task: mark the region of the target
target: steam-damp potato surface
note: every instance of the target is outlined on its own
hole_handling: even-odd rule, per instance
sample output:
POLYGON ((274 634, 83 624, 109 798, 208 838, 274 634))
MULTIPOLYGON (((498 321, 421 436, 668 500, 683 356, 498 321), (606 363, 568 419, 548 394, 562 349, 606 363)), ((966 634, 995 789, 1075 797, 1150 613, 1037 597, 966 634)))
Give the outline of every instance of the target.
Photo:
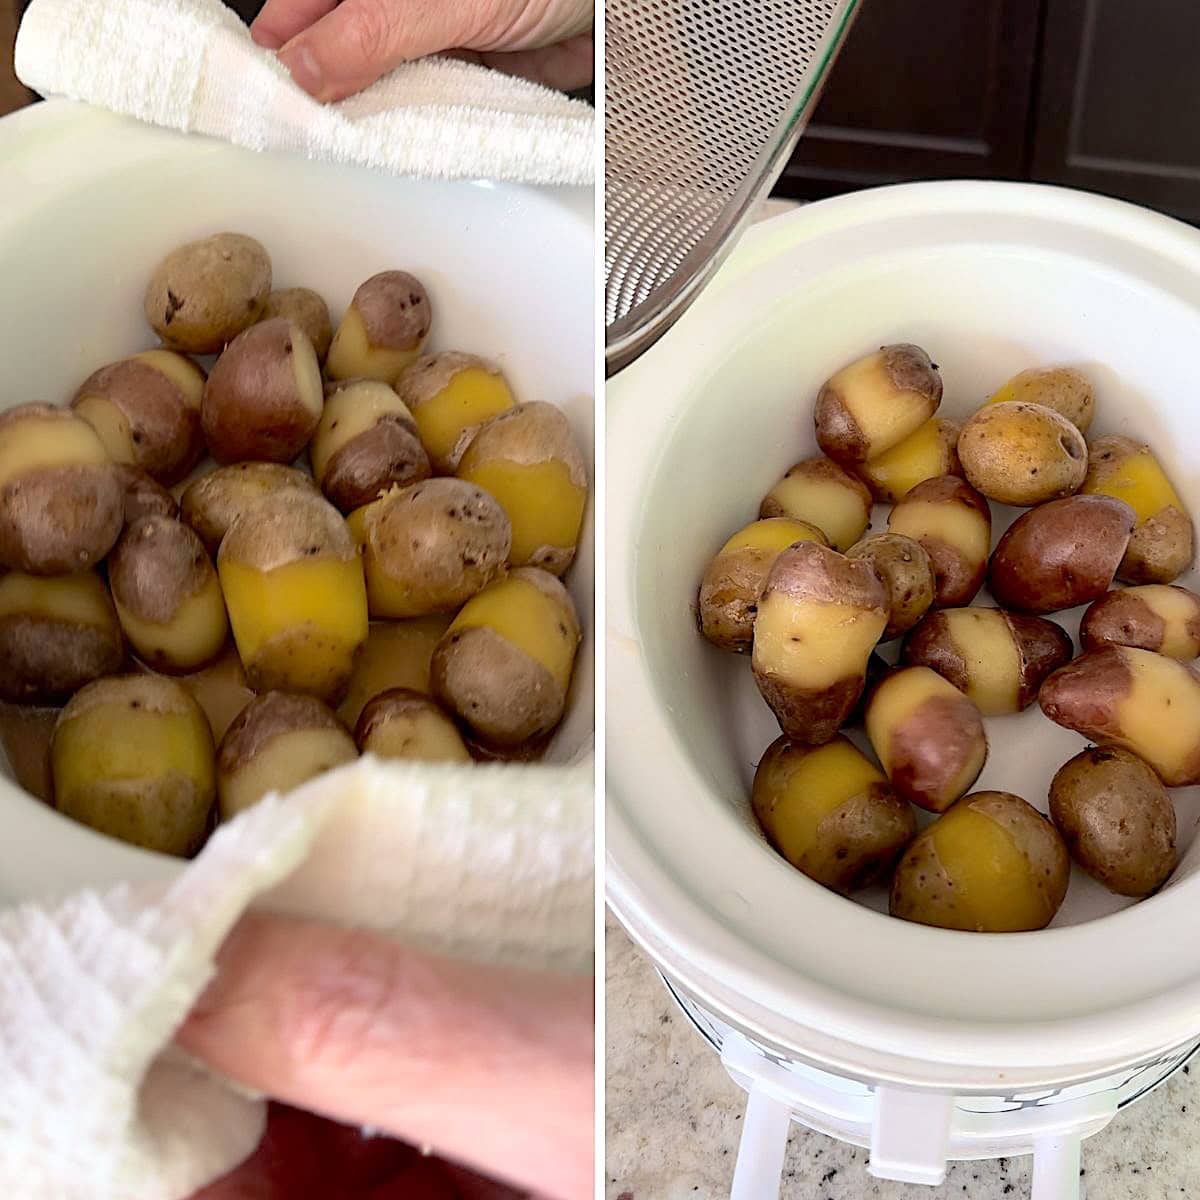
POLYGON ((176 856, 189 856, 199 848, 208 832, 215 787, 213 742, 207 718, 186 690, 173 680, 146 674, 109 677, 86 685, 64 708, 52 736, 51 757, 56 808, 65 814, 97 830, 138 846, 176 856))
POLYGON ((1050 408, 1070 422, 1082 433, 1086 434, 1094 417, 1095 407, 1095 396, 1092 384, 1084 374, 1076 369, 1064 367, 1027 369, 1012 377, 989 398, 988 404, 1019 402, 1035 404, 1050 408))
POLYGON ((196 700, 208 719, 215 743, 219 744, 230 724, 254 697, 255 693, 249 686, 243 666, 235 648, 230 645, 218 658, 198 670, 177 677, 178 681, 196 700))
POLYGON ((756 771, 752 794, 753 811, 771 843, 788 862, 818 883, 841 893, 851 892, 885 876, 916 831, 912 807, 897 797, 882 772, 845 738, 840 736, 820 747, 794 746, 782 735, 767 749, 756 771))
POLYGON ((255 507, 265 499, 285 491, 297 491, 314 497, 318 493, 312 478, 303 471, 277 463, 241 462, 217 468, 192 482, 183 492, 180 502, 180 515, 183 521, 195 530, 210 554, 215 555, 226 532, 237 518, 255 507))
POLYGON ((19 786, 36 798, 47 803, 53 804, 53 786, 50 753, 51 740, 61 709, 55 706, 13 704, 0 700, 0 743, 14 779, 19 786))
POLYGON ((323 363, 328 353, 332 338, 331 318, 326 303, 317 292, 302 286, 272 291, 267 298, 259 320, 266 320, 282 317, 294 322, 302 328, 312 344, 319 361, 323 363))
POLYGON ((432 312, 428 295, 420 281, 406 271, 389 270, 376 274, 359 286, 334 335, 325 364, 330 379, 369 378, 393 384, 403 370, 418 357, 431 326, 432 312))
POLYGON ((385 759, 431 762, 470 762, 470 754, 453 721, 428 694, 398 687, 377 695, 364 707, 355 728, 355 740, 361 753, 370 753, 385 759))
POLYGON ((973 932, 1012 932, 1036 930, 1047 926, 1060 908, 1069 883, 1070 862, 1065 845, 1052 823, 1020 797, 1007 792, 983 791, 964 797, 915 838, 900 860, 894 873, 889 906, 892 916, 932 926, 973 932))
POLYGON ((0 413, 0 566, 41 575, 54 575, 86 570, 101 560, 114 544, 124 522, 123 490, 113 464, 100 439, 89 424, 70 410, 30 403, 0 413))
POLYGON ((1047 407, 1022 401, 986 405, 965 424, 958 440, 958 455, 966 478, 978 492, 1000 503, 1028 507, 1074 494, 1081 487, 1087 471, 1088 449, 1082 433, 1069 420, 1047 407))
POLYGON ((901 442, 867 462, 858 465, 857 472, 868 485, 875 500, 887 503, 899 502, 916 485, 936 476, 962 474, 957 448, 962 425, 959 421, 939 416, 928 420, 901 442))
POLYGON ((901 443, 934 415, 942 399, 942 379, 925 350, 910 344, 890 344, 842 368, 822 386, 813 409, 817 441, 825 454, 846 467, 871 461, 901 443))
POLYGON ((770 569, 781 552, 798 541, 813 541, 827 546, 825 535, 812 524, 780 517, 753 522, 730 537, 707 567, 699 589, 698 606, 701 632, 713 644, 723 649, 741 653, 750 653, 758 601, 770 569))
POLYGON ((1152 584, 1110 591, 1092 604, 1085 614, 1080 627, 1081 644, 1084 651, 1099 649, 1106 645, 1124 645, 1152 651, 1189 663, 1200 656, 1200 595, 1184 587, 1152 584))
POLYGON ((114 467, 123 495, 124 523, 127 528, 143 517, 157 515, 175 518, 179 517, 179 507, 173 495, 143 471, 129 465, 119 464, 114 467))
POLYGON ((924 547, 911 538, 895 533, 882 533, 867 538, 850 548, 846 556, 852 560, 859 559, 869 562, 883 583, 888 593, 889 613, 888 623, 880 640, 889 641, 907 632, 923 617, 932 604, 935 596, 935 579, 932 563, 924 547))
POLYGON ((1073 859, 1103 886, 1120 895, 1139 897, 1151 894, 1164 883, 1176 865, 1176 815, 1172 801, 1154 771, 1132 753, 1113 747, 1089 747, 1062 766, 1052 780, 1049 796, 1051 818, 1062 835, 1073 859))
POLYGON ((257 240, 237 233, 223 233, 178 247, 166 256, 153 272, 145 293, 144 310, 147 321, 167 347, 187 353, 202 354, 216 353, 259 318, 271 289, 272 275, 270 256, 257 240))
POLYGON ((366 641, 356 656, 354 668, 345 696, 336 713, 349 729, 354 729, 364 706, 376 696, 391 689, 401 688, 424 693, 430 693, 430 670, 433 651, 452 620, 452 614, 435 614, 429 616, 396 621, 371 621, 366 641))
POLYGON ((767 494, 761 503, 759 513, 761 518, 786 517, 813 525, 822 531, 831 547, 843 553, 862 536, 869 524, 872 500, 870 491, 859 479, 828 458, 818 457, 797 462, 767 494))

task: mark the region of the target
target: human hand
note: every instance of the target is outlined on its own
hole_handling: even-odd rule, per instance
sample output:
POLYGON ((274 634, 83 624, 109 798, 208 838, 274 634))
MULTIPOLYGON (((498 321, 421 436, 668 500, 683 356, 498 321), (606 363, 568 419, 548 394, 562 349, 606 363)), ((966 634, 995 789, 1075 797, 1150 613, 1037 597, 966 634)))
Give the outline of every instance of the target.
MULTIPOLYGON (((240 922, 219 953, 217 975, 176 1037, 185 1049, 231 1079, 292 1105, 353 1125, 371 1127, 528 1190, 563 1200, 582 1200, 593 1191, 593 998, 592 979, 473 965, 417 951, 378 935, 279 917, 249 915, 240 922)), ((305 1194, 287 1189, 286 1173, 295 1167, 311 1182, 312 1143, 275 1112, 263 1147, 245 1167, 201 1193, 195 1200, 292 1200, 305 1194)), ((372 1175, 371 1190, 312 1193, 341 1200, 425 1200, 417 1186, 435 1187, 430 1165, 399 1157, 382 1183, 372 1175)), ((500 1200, 507 1191, 478 1191, 491 1185, 460 1175, 446 1191, 428 1190, 429 1200, 500 1200)), ((384 1158, 386 1141, 370 1149, 384 1158)))
POLYGON ((588 84, 593 74, 593 0, 340 0, 268 0, 250 29, 256 43, 277 52, 299 86, 321 101, 338 100, 363 89, 402 62, 446 51, 563 90, 588 84))

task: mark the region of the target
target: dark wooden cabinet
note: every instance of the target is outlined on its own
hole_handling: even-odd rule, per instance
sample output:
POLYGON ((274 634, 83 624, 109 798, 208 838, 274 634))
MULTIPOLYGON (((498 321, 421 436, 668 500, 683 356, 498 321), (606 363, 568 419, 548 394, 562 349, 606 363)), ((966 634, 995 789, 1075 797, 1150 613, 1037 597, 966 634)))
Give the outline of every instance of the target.
POLYGON ((1200 222, 1200 5, 1191 0, 863 0, 862 12, 837 63, 815 116, 776 189, 779 194, 813 198, 868 185, 924 178, 975 177, 1043 180, 1108 192, 1200 222))

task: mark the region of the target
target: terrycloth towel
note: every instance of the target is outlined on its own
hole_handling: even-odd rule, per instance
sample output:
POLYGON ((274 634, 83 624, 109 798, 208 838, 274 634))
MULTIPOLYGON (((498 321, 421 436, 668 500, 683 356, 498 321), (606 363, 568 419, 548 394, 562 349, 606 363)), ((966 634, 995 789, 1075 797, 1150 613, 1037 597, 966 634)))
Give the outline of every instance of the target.
POLYGON ((588 105, 527 81, 453 59, 431 58, 403 65, 358 96, 324 107, 299 90, 274 54, 254 44, 242 22, 218 0, 33 0, 18 32, 15 63, 19 78, 39 94, 65 96, 180 131, 210 134, 254 150, 279 149, 321 159, 381 168, 400 174, 440 178, 486 178, 541 184, 591 184, 594 171, 594 114, 588 105))
POLYGON ((593 938, 592 772, 589 766, 431 766, 363 760, 313 781, 286 797, 269 797, 217 831, 201 854, 171 882, 86 892, 0 912, 0 1194, 7 1200, 179 1200, 236 1165, 252 1151, 264 1129, 265 1105, 207 1073, 169 1042, 212 973, 212 958, 228 930, 253 899, 259 908, 380 929, 442 952, 480 960, 571 970, 589 970, 593 938))

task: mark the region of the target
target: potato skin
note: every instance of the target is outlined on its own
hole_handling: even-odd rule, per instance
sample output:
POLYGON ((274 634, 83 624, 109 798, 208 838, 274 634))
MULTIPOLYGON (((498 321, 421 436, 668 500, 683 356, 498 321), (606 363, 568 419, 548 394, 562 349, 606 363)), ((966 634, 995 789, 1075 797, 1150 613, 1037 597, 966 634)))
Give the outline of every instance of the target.
POLYGON ((1106 496, 1076 495, 1037 507, 1019 517, 1004 534, 991 557, 988 588, 1001 607, 1047 614, 1091 602, 1107 592, 1125 550, 1134 524, 1134 512, 1128 505, 1106 496))
POLYGON ((969 604, 981 587, 987 573, 987 549, 990 544, 991 514, 987 501, 962 479, 947 475, 926 480, 911 489, 893 509, 888 520, 889 531, 906 535, 921 544, 931 560, 935 582, 934 606, 939 607, 957 607, 969 604), (939 527, 934 514, 942 514, 953 523, 952 531, 939 527), (966 545, 960 535, 969 532, 973 545, 966 545))
POLYGON ((391 384, 418 353, 431 328, 432 312, 429 297, 424 287, 416 277, 404 271, 390 270, 375 274, 358 287, 352 299, 349 310, 335 332, 326 361, 326 369, 330 378, 337 379, 361 376, 379 379, 391 384), (366 358, 359 358, 349 332, 353 322, 358 322, 366 352, 366 358))
POLYGON ((308 337, 320 362, 324 363, 332 338, 332 328, 330 315, 325 300, 316 292, 303 286, 272 291, 267 298, 259 320, 268 320, 278 317, 283 317, 294 322, 302 328, 308 337))
POLYGON ((198 478, 183 491, 180 503, 180 518, 196 531, 210 555, 215 555, 225 534, 236 519, 250 507, 283 489, 290 489, 311 495, 317 494, 316 484, 305 472, 277 463, 241 462, 220 467, 198 478))
MULTIPOLYGON (((1012 647, 1015 673, 1011 683, 1012 703, 1001 701, 986 705, 981 698, 973 697, 983 715, 1022 711, 1035 701, 1041 685, 1050 673, 1069 662, 1073 654, 1073 645, 1068 634, 1054 623, 1043 618, 985 607, 966 609, 948 609, 930 613, 910 633, 902 648, 901 660, 904 664, 929 667, 968 696, 982 684, 975 669, 981 658, 970 643, 973 622, 991 619, 983 614, 995 614, 995 619, 1002 624, 1012 647), (969 624, 958 617, 960 613, 970 613, 969 624)), ((997 664, 987 663, 993 671, 997 664)))
POLYGON ((0 742, 16 783, 33 796, 49 804, 53 805, 53 786, 50 753, 52 734, 60 712, 59 708, 52 706, 29 706, 0 702, 0 742))
MULTIPOLYGON (((841 893, 852 892, 886 875, 916 831, 915 817, 910 806, 897 797, 880 772, 871 770, 869 763, 846 738, 840 736, 822 747, 792 746, 783 735, 767 749, 756 770, 752 796, 754 813, 772 845, 797 869, 824 886, 841 893), (832 753, 862 760, 864 775, 877 775, 863 785, 838 789, 849 793, 830 810, 818 815, 814 839, 797 854, 789 854, 786 824, 790 807, 815 802, 823 808, 823 796, 787 794, 790 779, 799 763, 832 753)), ((835 787, 839 781, 835 779, 823 781, 835 787)))
POLYGON ((145 294, 144 310, 147 321, 167 346, 180 351, 199 354, 216 353, 259 318, 271 289, 272 264, 264 247, 254 239, 237 233, 223 233, 176 248, 159 263, 152 275, 145 294))
POLYGON ((381 757, 423 761, 450 762, 470 762, 470 756, 458 730, 450 716, 427 694, 407 688, 395 688, 376 695, 364 707, 355 726, 354 738, 360 754, 375 753, 381 757), (403 735, 398 754, 388 743, 388 736, 398 725, 403 735))
POLYGON ((806 522, 820 528, 835 551, 844 552, 860 538, 869 525, 872 502, 871 493, 859 478, 827 457, 816 457, 795 463, 761 501, 759 518, 785 517, 806 522))
POLYGON ((143 471, 126 464, 116 464, 114 469, 124 495, 124 520, 126 528, 143 517, 156 515, 177 519, 179 513, 178 503, 170 493, 143 471))
POLYGON ((1073 424, 1082 433, 1086 433, 1093 420, 1095 407, 1094 389, 1085 375, 1076 369, 1063 367, 1026 369, 1011 378, 989 399, 988 404, 1023 402, 1040 405, 1051 409, 1073 424))
POLYGON ((1099 649, 1106 645, 1123 645, 1160 653, 1187 662, 1200 656, 1200 595, 1185 588, 1167 585, 1142 585, 1108 592, 1089 607, 1083 618, 1080 629, 1081 645, 1085 652, 1099 649))
POLYGON ((1027 507, 1074 494, 1083 483, 1087 470, 1088 448, 1082 434, 1068 419, 1042 405, 1014 401, 984 406, 964 426, 958 442, 958 454, 966 478, 978 492, 1001 503, 1027 507))
POLYGON ((821 387, 813 411, 818 444, 827 456, 847 467, 866 462, 894 447, 935 414, 942 397, 942 380, 926 352, 916 345, 895 343, 854 362, 836 373, 821 387), (889 422, 891 427, 887 434, 871 430, 872 418, 882 410, 899 408, 905 409, 903 420, 889 422))
POLYGON ((1176 814, 1169 796, 1154 771, 1132 753, 1115 747, 1089 747, 1062 766, 1053 778, 1049 791, 1050 814, 1072 857, 1091 876, 1115 894, 1139 897, 1150 895, 1164 883, 1176 865, 1176 814))
POLYGON ((857 473, 866 482, 876 502, 895 503, 902 499, 913 487, 927 479, 945 475, 963 476, 963 472, 957 449, 958 440, 963 426, 959 421, 937 415, 890 450, 857 467, 857 473))
POLYGON ((852 560, 861 559, 869 562, 878 574, 888 593, 890 616, 880 641, 886 642, 904 634, 920 621, 933 603, 935 589, 932 563, 925 549, 915 540, 900 534, 882 533, 867 538, 850 548, 845 555, 852 560))
POLYGON ((888 593, 870 563, 851 560, 815 542, 802 542, 789 547, 776 560, 764 585, 755 622, 752 667, 756 684, 791 742, 817 746, 832 739, 854 709, 864 688, 866 663, 888 620, 888 593), (805 643, 818 644, 836 635, 841 655, 815 659, 805 651, 805 643))

